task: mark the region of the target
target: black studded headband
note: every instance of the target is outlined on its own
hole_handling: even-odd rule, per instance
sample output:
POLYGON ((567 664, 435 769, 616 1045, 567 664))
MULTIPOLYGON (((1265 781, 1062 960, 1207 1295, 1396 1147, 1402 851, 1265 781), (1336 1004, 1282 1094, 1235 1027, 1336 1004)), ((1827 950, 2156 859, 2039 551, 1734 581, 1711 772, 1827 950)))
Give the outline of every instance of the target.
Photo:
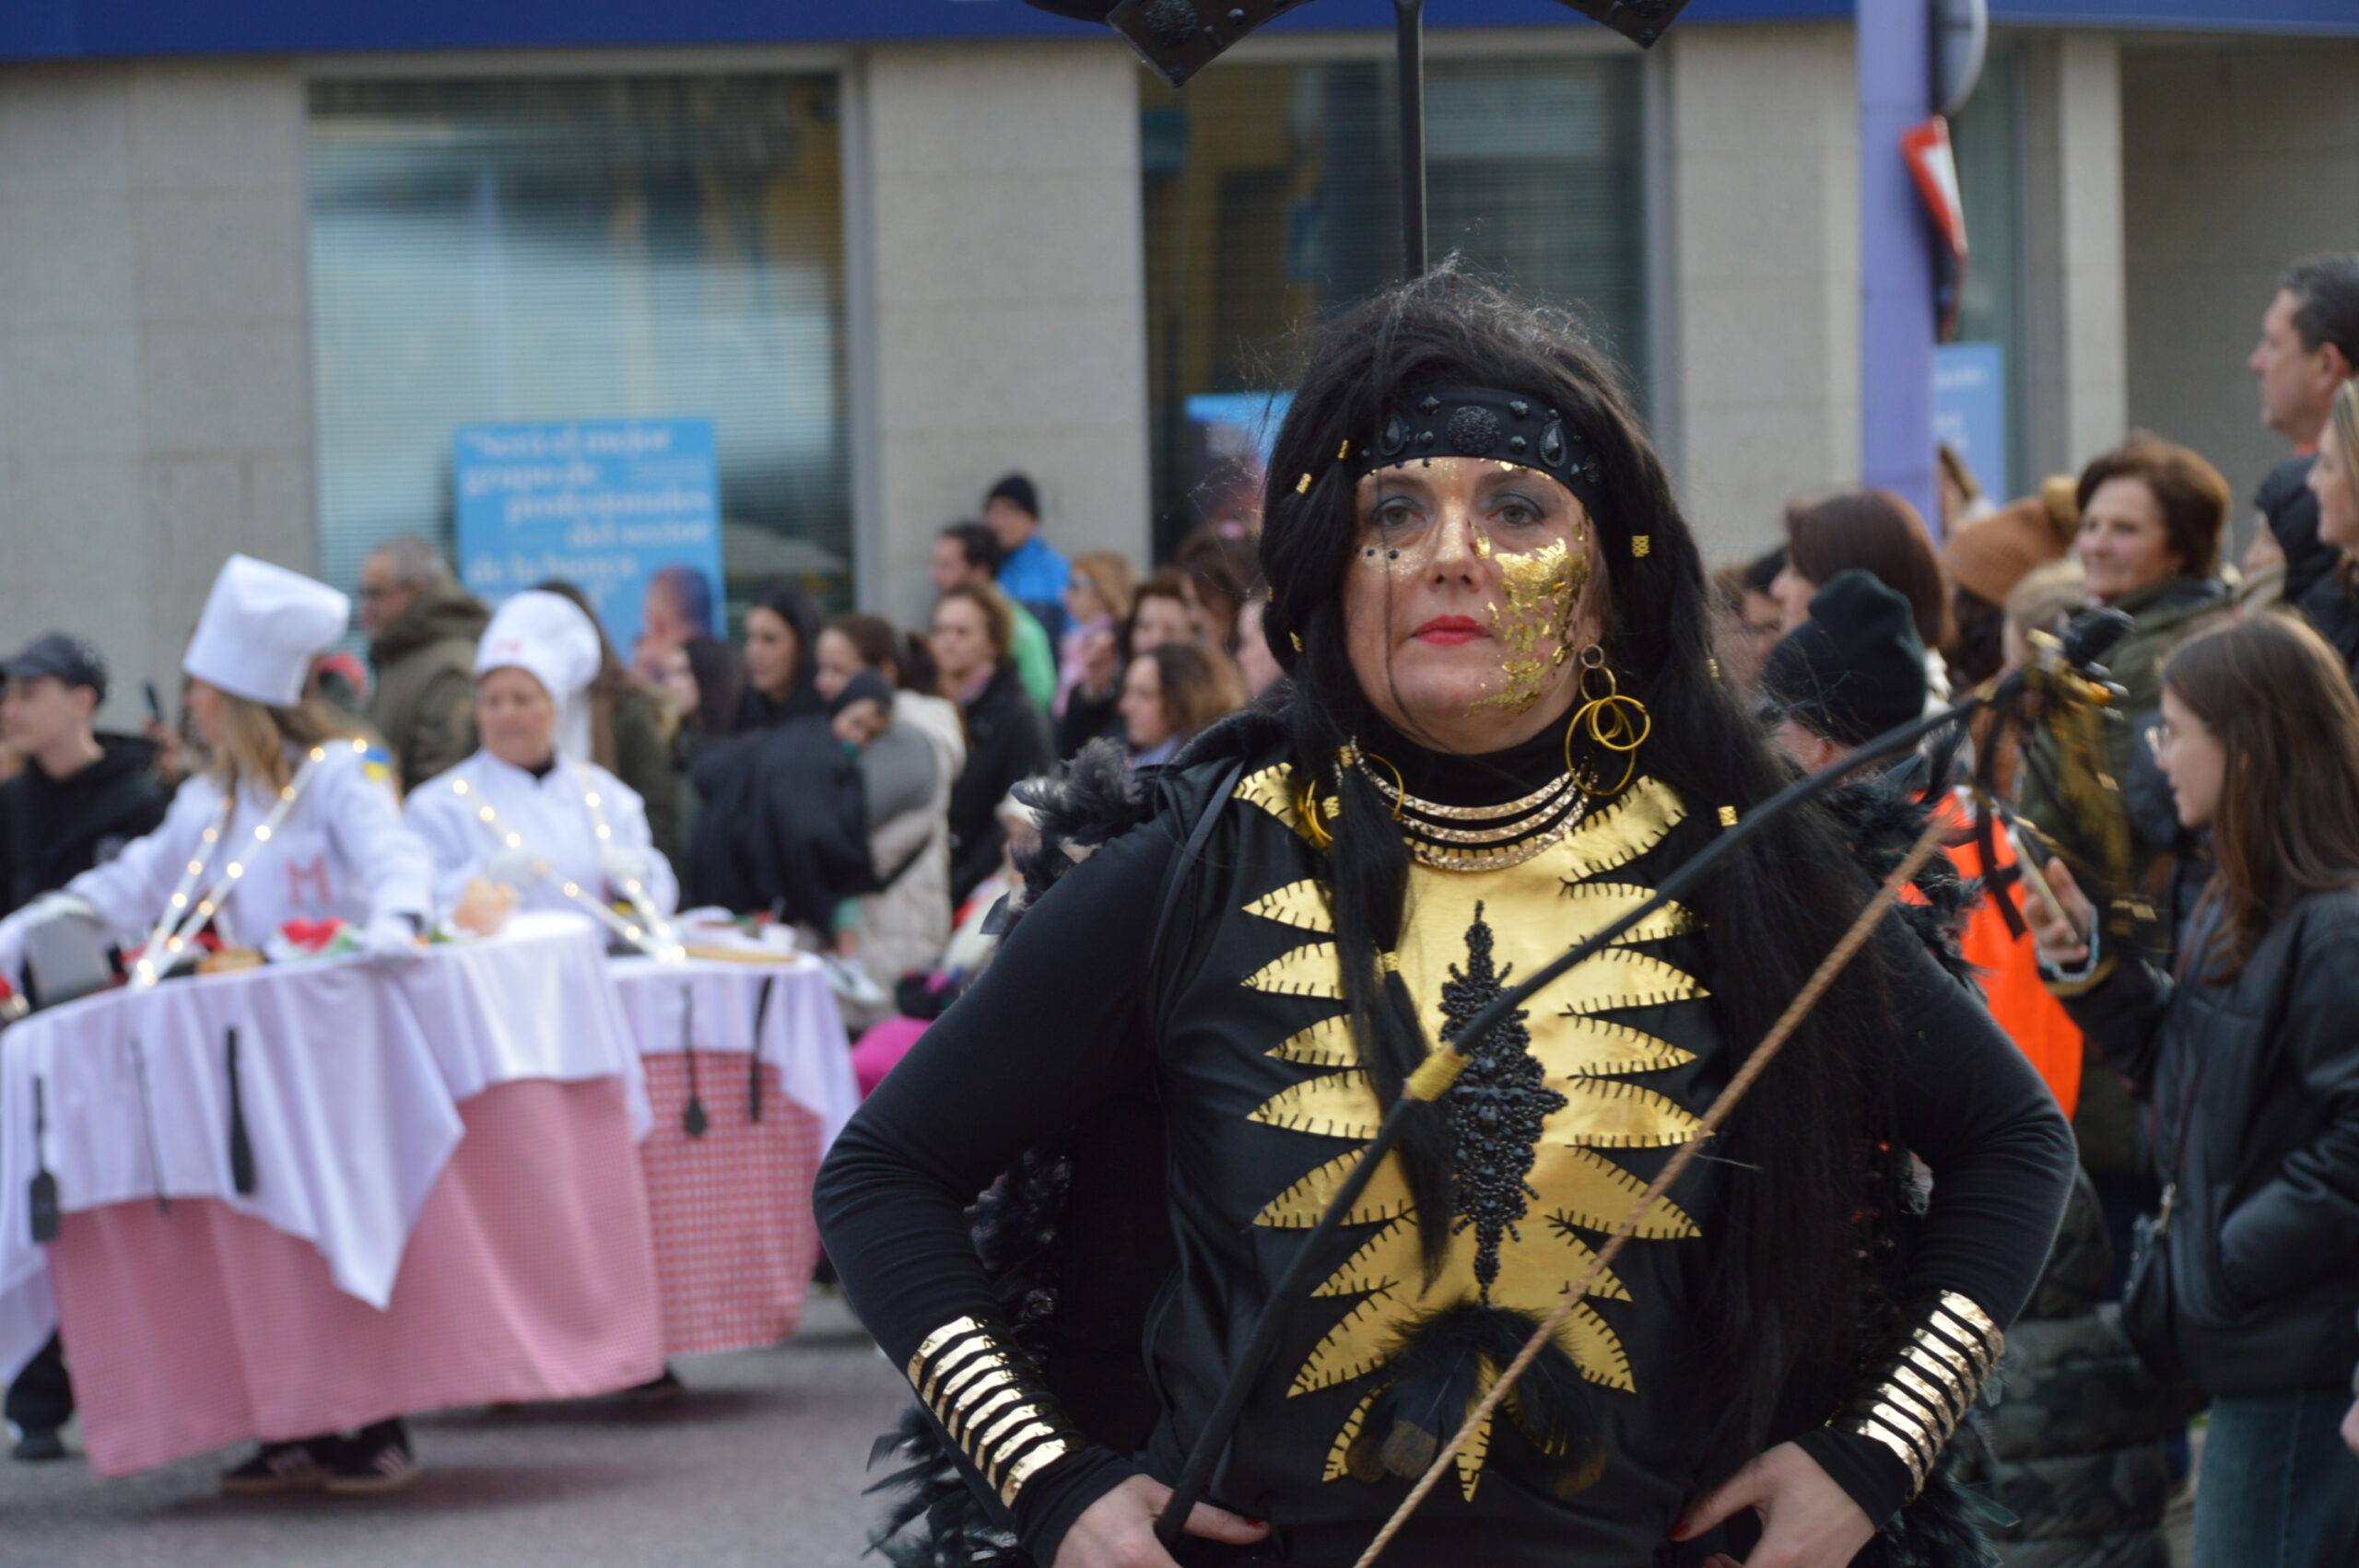
POLYGON ((1354 481, 1378 470, 1433 457, 1459 456, 1501 462, 1543 473, 1567 486, 1595 516, 1601 509, 1602 464, 1563 420, 1557 409, 1520 394, 1489 388, 1441 387, 1405 392, 1387 412, 1373 440, 1355 441, 1343 457, 1354 481))

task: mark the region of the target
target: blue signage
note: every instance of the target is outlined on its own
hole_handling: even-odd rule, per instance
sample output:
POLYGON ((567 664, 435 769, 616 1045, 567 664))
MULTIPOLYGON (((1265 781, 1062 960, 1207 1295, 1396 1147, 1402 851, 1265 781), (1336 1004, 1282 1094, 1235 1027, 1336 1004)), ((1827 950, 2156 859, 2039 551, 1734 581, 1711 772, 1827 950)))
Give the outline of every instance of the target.
POLYGON ((698 417, 467 426, 454 436, 457 544, 463 579, 471 591, 491 603, 550 579, 569 579, 590 596, 608 637, 628 661, 651 674, 664 652, 690 635, 716 635, 722 583, 721 529, 713 422, 698 417))
POLYGON ((2015 495, 2010 473, 2004 348, 1993 342, 1941 345, 1935 351, 1935 439, 1954 448, 1977 477, 1987 498, 2001 506, 2015 495))
MULTIPOLYGON (((182 0, 8 0, 0 6, 0 60, 397 50, 846 42, 1108 36, 1107 29, 1041 11, 1016 0, 863 0, 859 6, 808 0, 682 0, 664 6, 582 5, 556 0, 409 0, 404 4, 320 5, 317 0, 226 0, 198 6, 182 0)), ((2235 33, 2359 34, 2359 14, 2349 0, 1990 0, 1991 19, 1998 24, 2218 30, 2235 33)), ((1686 29, 1712 23, 1848 20, 1859 0, 1694 0, 1679 24, 1686 29)), ((1590 25, 1554 0, 1453 0, 1427 13, 1429 28, 1590 25)), ((1273 29, 1391 29, 1393 8, 1379 0, 1324 0, 1279 18, 1273 29)))

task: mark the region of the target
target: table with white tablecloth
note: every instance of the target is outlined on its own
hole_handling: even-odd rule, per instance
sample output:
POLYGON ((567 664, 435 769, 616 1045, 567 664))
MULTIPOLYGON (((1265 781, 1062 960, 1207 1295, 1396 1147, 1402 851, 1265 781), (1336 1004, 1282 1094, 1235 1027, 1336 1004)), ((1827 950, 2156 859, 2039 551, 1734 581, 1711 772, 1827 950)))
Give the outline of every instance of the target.
POLYGON ((662 1364, 651 1226, 632 1149, 650 1123, 637 1049, 606 972, 603 936, 587 919, 549 915, 518 919, 499 939, 433 950, 398 969, 329 958, 106 992, 35 1014, 0 1034, 0 1364, 19 1366, 57 1323, 76 1386, 87 1450, 100 1473, 123 1473, 245 1437, 293 1438, 438 1406, 586 1396, 644 1381, 662 1364), (63 1216, 53 1243, 35 1243, 27 1192, 37 1170, 53 1178, 63 1216), (231 1150, 232 1101, 252 1175, 242 1192, 231 1150))
POLYGON ((773 1344, 795 1332, 818 1247, 810 1199, 819 1160, 859 1101, 844 1026, 823 967, 815 960, 783 955, 769 962, 616 960, 609 965, 641 1059, 653 1127, 640 1150, 651 1216, 666 1353, 683 1355, 773 1344))

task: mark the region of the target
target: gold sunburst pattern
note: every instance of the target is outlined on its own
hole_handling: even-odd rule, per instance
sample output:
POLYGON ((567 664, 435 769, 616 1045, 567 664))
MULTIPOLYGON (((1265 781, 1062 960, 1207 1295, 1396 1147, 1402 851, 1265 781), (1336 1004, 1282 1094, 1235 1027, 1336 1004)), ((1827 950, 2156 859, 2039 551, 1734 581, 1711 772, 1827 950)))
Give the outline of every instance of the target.
MULTIPOLYGON (((1397 1156, 1387 1159, 1346 1220, 1377 1227, 1313 1293, 1358 1299, 1295 1371, 1288 1393, 1297 1396, 1374 1377, 1332 1444, 1323 1474, 1337 1479, 1406 1330, 1440 1310, 1485 1303, 1543 1318, 1595 1258, 1587 1233, 1606 1232, 1643 1196, 1647 1183, 1602 1151, 1658 1149, 1684 1142, 1698 1123, 1677 1100, 1629 1078, 1694 1061, 1689 1050, 1608 1016, 1619 1011, 1701 999, 1709 994, 1695 977, 1637 946, 1693 930, 1693 915, 1675 903, 1655 912, 1527 1003, 1528 1052, 1546 1085, 1514 1212, 1485 1228, 1469 1223, 1453 1233, 1442 1269, 1427 1281, 1408 1185, 1397 1156)), ((1443 990, 1482 969, 1506 987, 1652 895, 1649 888, 1614 878, 1684 819, 1684 805, 1665 784, 1643 778, 1538 859, 1513 869, 1462 873, 1414 864, 1398 969, 1435 1040, 1450 1022, 1443 990)), ((1274 1043, 1268 1056, 1312 1071, 1252 1110, 1251 1121, 1363 1147, 1377 1132, 1383 1112, 1343 1014, 1318 1019, 1274 1043)), ((1286 928, 1301 940, 1242 982, 1262 993, 1340 1002, 1344 994, 1325 884, 1304 879, 1270 890, 1245 905, 1245 913, 1286 928)), ((1596 1281, 1557 1335, 1558 1346, 1591 1384, 1629 1393, 1635 1385, 1620 1336, 1591 1302, 1629 1303, 1625 1284, 1610 1271, 1596 1281)), ((1265 1203, 1254 1224, 1297 1231, 1313 1226, 1356 1164, 1360 1149, 1344 1147, 1265 1203)), ((1285 768, 1272 766, 1241 781, 1236 796, 1303 833, 1285 768)), ((1672 1241, 1699 1235, 1693 1219, 1666 1199, 1641 1218, 1635 1241, 1672 1241)), ((1458 1482, 1470 1501, 1479 1486, 1491 1439, 1485 1429, 1457 1457, 1458 1482)))

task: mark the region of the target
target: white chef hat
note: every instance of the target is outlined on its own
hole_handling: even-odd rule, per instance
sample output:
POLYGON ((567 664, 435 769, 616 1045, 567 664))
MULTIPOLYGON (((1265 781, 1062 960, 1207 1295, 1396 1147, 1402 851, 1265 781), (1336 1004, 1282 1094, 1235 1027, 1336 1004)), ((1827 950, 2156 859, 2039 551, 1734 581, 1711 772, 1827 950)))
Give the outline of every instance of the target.
POLYGON ((217 575, 182 662, 183 672, 229 695, 268 706, 286 707, 301 701, 313 657, 341 638, 349 624, 350 602, 346 595, 298 572, 234 553, 217 575))
POLYGON ((498 668, 517 667, 534 676, 562 712, 578 706, 572 701, 597 677, 602 662, 602 644, 597 627, 576 604, 557 593, 526 590, 500 603, 480 641, 475 667, 478 675, 498 668))

